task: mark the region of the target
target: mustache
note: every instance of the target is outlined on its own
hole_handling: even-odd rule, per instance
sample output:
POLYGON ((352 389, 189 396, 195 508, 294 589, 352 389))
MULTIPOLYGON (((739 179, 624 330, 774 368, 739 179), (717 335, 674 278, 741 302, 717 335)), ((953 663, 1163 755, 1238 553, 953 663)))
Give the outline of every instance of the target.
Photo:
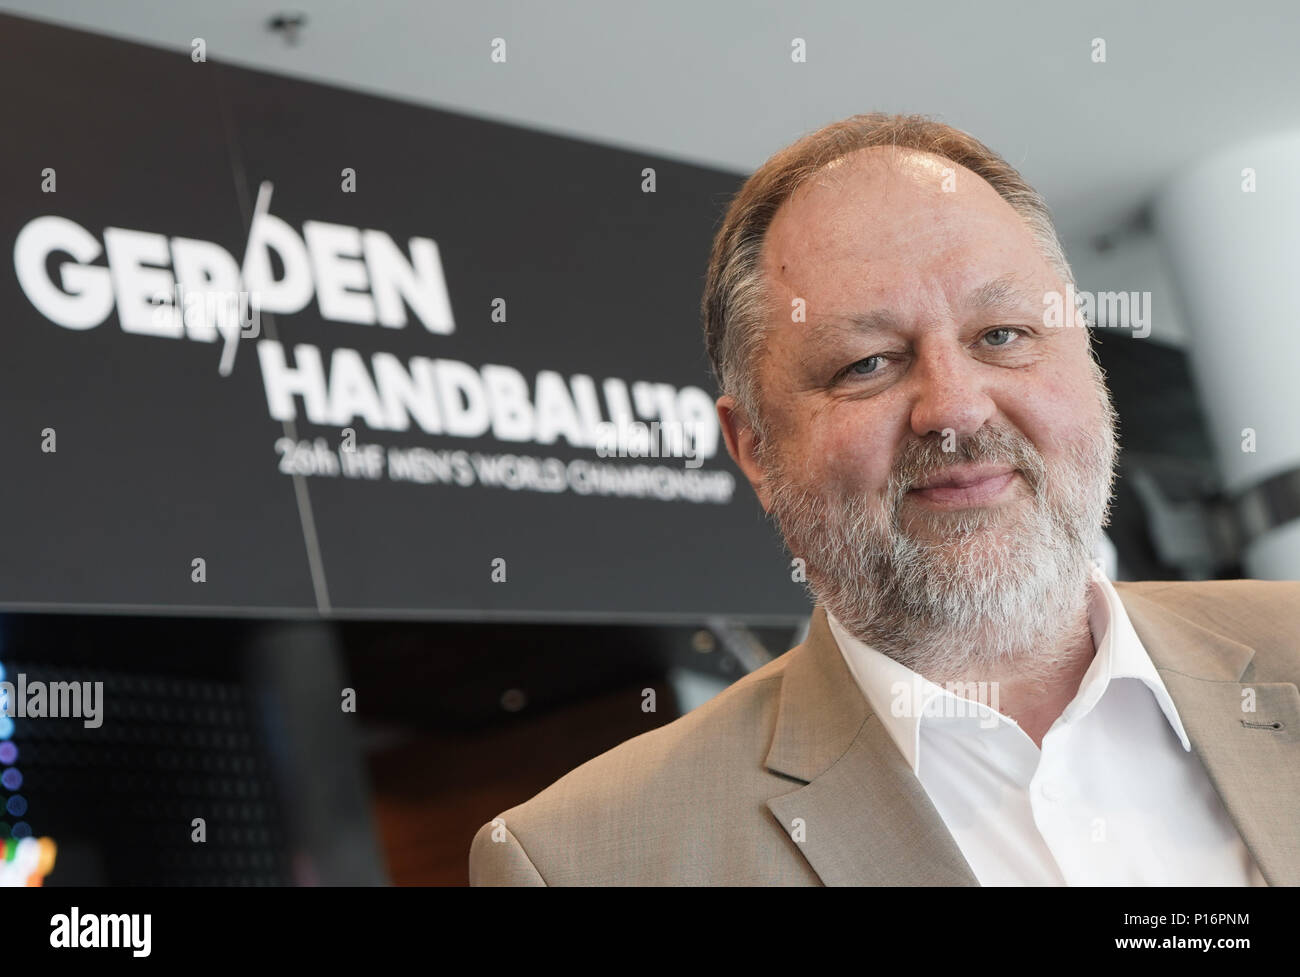
POLYGON ((908 492, 930 479, 941 476, 949 469, 964 464, 999 464, 1014 468, 1024 477, 1037 497, 1041 495, 1046 481, 1047 469, 1044 459, 1028 438, 1011 428, 986 426, 959 440, 948 451, 945 438, 933 436, 906 442, 902 447, 892 467, 886 490, 886 498, 895 512, 908 492))
MULTIPOLYGON (((907 441, 899 449, 876 505, 880 514, 890 521, 893 532, 899 532, 902 504, 910 491, 929 479, 940 476, 947 470, 962 464, 999 464, 1013 468, 1023 477, 1033 493, 1036 504, 1043 506, 1048 489, 1048 467, 1042 455, 1028 438, 1013 428, 984 426, 954 443, 938 434, 907 441)), ((773 488, 772 506, 768 513, 779 529, 788 523, 792 526, 810 520, 824 520, 842 502, 836 490, 823 486, 802 486, 780 452, 765 440, 759 445, 759 460, 773 488)), ((864 512, 873 507, 865 495, 859 495, 853 500, 844 500, 854 511, 864 512)))

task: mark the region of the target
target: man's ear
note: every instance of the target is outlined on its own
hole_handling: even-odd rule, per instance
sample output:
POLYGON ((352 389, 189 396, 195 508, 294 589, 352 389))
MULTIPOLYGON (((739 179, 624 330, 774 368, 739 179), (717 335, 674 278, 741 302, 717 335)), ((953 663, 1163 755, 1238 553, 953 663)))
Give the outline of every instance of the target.
POLYGON ((728 453, 750 482, 764 510, 768 512, 770 497, 763 471, 756 457, 758 442, 756 433, 732 396, 721 396, 715 404, 728 453))

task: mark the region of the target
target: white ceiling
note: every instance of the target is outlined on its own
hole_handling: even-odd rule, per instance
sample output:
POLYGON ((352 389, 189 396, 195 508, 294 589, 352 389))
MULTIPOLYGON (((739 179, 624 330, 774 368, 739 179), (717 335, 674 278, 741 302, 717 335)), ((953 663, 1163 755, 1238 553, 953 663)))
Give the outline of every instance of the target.
POLYGON ((926 113, 968 130, 1000 152, 1046 194, 1066 239, 1077 241, 1110 229, 1130 215, 1171 172, 1217 147, 1269 131, 1300 127, 1299 4, 1294 0, 1150 2, 1111 0, 1063 4, 999 2, 890 4, 873 10, 860 0, 652 0, 648 3, 625 0, 479 0, 456 4, 410 0, 293 0, 285 6, 257 0, 0 0, 1 9, 187 52, 193 37, 206 39, 209 58, 392 96, 455 111, 744 172, 805 131, 854 113, 875 110, 926 113), (271 14, 302 11, 309 21, 294 48, 265 27, 271 14), (488 51, 495 36, 507 40, 508 63, 492 64, 488 51), (808 63, 792 64, 789 45, 795 36, 807 40, 808 63), (1092 38, 1106 39, 1107 63, 1091 62, 1092 38))

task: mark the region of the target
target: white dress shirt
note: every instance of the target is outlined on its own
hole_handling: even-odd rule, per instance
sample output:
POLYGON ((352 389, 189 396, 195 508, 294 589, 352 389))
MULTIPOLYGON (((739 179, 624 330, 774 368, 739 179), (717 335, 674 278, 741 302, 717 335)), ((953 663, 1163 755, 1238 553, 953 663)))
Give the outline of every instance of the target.
POLYGON ((920 781, 981 885, 1036 884, 1103 885, 1266 885, 1189 743, 1178 712, 1107 577, 1094 565, 1088 619, 1097 651, 1072 701, 1043 737, 1041 751, 1016 722, 999 712, 995 689, 972 687, 945 689, 849 635, 829 612, 829 625, 857 685, 920 781))

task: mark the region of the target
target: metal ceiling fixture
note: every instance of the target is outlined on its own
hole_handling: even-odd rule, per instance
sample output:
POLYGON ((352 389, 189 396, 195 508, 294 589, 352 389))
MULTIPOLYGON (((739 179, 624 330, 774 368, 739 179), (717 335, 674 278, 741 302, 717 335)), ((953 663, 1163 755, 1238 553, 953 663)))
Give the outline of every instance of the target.
POLYGON ((298 33, 306 25, 306 18, 304 14, 298 13, 281 13, 270 18, 267 25, 270 30, 281 33, 288 45, 296 45, 298 40, 298 33))

